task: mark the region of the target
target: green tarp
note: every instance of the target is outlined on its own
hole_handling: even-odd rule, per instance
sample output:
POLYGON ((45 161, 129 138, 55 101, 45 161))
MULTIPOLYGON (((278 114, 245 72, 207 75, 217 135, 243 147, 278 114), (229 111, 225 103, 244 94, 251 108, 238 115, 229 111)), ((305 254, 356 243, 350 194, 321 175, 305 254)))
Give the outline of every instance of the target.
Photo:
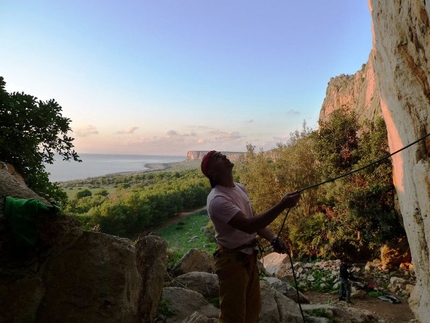
POLYGON ((36 243, 37 237, 37 225, 38 215, 42 212, 54 214, 58 212, 59 208, 56 206, 48 207, 43 203, 36 199, 19 199, 8 196, 5 197, 5 207, 4 212, 7 224, 12 234, 12 244, 16 247, 27 247, 32 246, 36 243))

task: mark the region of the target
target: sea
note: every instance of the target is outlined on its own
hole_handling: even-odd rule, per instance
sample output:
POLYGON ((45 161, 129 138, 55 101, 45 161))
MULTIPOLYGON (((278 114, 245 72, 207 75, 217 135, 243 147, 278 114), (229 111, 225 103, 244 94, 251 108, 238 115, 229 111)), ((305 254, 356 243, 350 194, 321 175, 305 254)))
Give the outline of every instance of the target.
POLYGON ((111 154, 78 154, 82 162, 70 161, 63 161, 61 157, 57 155, 53 164, 45 164, 46 171, 50 173, 49 178, 51 182, 58 182, 83 179, 117 173, 139 171, 145 171, 150 169, 145 165, 152 164, 168 163, 186 161, 186 156, 180 156, 148 155, 133 155, 111 154))

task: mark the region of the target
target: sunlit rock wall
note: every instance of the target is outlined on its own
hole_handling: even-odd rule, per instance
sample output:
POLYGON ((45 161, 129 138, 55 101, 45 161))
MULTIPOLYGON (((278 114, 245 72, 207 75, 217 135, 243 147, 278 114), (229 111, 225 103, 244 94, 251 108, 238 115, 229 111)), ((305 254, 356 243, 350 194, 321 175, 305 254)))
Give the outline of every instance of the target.
POLYGON ((374 67, 374 56, 372 51, 366 64, 363 64, 362 68, 353 75, 349 75, 343 74, 339 76, 331 78, 327 86, 326 95, 321 108, 319 118, 319 122, 326 122, 331 112, 340 108, 344 108, 350 111, 353 110, 357 115, 359 120, 369 119, 373 119, 377 116, 381 116, 380 97, 378 88, 376 85, 376 77, 374 67))
MULTIPOLYGON (((381 108, 388 130, 390 150, 393 152, 414 141, 430 132, 430 35, 429 22, 430 2, 423 0, 369 0, 369 7, 373 22, 373 41, 375 68, 381 99, 381 108)), ((429 322, 430 304, 430 259, 429 255, 430 241, 430 139, 419 143, 398 154, 393 157, 394 181, 398 193, 400 206, 411 249, 412 259, 416 271, 417 283, 410 300, 411 307, 420 322, 429 322)))

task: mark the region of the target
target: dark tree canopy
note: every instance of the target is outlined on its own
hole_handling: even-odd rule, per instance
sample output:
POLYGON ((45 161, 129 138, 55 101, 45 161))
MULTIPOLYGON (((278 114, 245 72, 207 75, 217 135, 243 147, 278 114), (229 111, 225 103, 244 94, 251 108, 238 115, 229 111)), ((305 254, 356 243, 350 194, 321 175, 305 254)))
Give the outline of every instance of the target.
POLYGON ((3 77, 0 78, 0 161, 12 164, 25 180, 28 187, 40 195, 57 203, 64 201, 66 195, 60 191, 57 185, 49 182, 49 177, 44 164, 52 164, 56 154, 66 160, 80 161, 79 156, 73 148, 73 138, 68 135, 71 119, 62 116, 62 107, 54 100, 42 101, 31 95, 16 92, 8 93, 5 89, 6 84, 3 77))

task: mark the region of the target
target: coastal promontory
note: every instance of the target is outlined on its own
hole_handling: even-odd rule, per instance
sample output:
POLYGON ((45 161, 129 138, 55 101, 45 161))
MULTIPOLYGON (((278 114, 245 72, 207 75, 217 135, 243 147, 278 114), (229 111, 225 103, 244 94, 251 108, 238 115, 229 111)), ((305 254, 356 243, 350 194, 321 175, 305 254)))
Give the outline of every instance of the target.
MULTIPOLYGON (((201 160, 209 151, 207 150, 205 151, 188 151, 187 154, 187 160, 201 160)), ((228 152, 222 151, 220 152, 226 155, 227 155, 230 160, 237 160, 245 153, 243 152, 228 152)))

